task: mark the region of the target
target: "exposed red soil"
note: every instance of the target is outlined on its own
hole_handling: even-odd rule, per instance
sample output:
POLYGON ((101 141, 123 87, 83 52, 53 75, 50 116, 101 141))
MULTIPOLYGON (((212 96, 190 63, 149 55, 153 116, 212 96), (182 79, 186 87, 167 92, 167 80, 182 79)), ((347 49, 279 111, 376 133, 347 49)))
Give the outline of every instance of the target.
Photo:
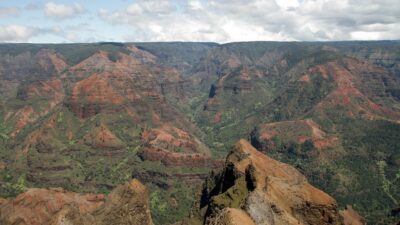
POLYGON ((241 80, 245 80, 247 81, 251 79, 249 73, 250 71, 246 68, 244 68, 244 69, 240 71, 239 79, 241 80))
MULTIPOLYGON (((42 131, 39 129, 30 133, 25 139, 23 146, 24 146, 22 152, 24 154, 28 153, 29 149, 33 147, 35 145, 42 134, 42 131)), ((20 156, 21 155, 17 155, 17 160, 20 156)))
POLYGON ((11 224, 15 224, 38 225, 47 224, 51 221, 52 217, 66 205, 75 205, 81 214, 92 212, 101 206, 104 202, 104 195, 100 194, 87 194, 83 195, 66 191, 61 188, 52 188, 48 189, 31 189, 24 193, 19 195, 14 199, 0 205, 0 211, 4 220, 11 224))
MULTIPOLYGON (((386 118, 396 120, 400 120, 400 113, 391 110, 378 105, 372 101, 358 89, 355 83, 357 77, 353 75, 351 71, 334 62, 331 62, 326 64, 317 66, 315 69, 319 71, 324 76, 332 76, 338 87, 333 91, 322 101, 316 105, 315 110, 318 112, 323 112, 337 106, 343 106, 347 111, 347 116, 353 117, 361 114, 369 119, 386 118)), ((353 60, 347 60, 347 67, 352 68, 360 67, 359 63, 353 60)), ((353 73, 358 70, 353 69, 353 73)))
POLYGON ((49 80, 39 81, 32 84, 28 86, 26 92, 27 98, 41 97, 47 99, 48 106, 41 111, 37 112, 34 110, 32 106, 26 106, 16 112, 13 116, 16 121, 14 130, 11 134, 12 137, 14 137, 24 128, 30 123, 35 122, 39 117, 47 115, 49 111, 62 102, 65 96, 63 90, 61 81, 58 79, 49 80))
POLYGON ((33 107, 29 106, 27 106, 23 108, 15 113, 15 117, 17 118, 14 131, 11 134, 12 138, 13 137, 29 123, 35 121, 35 119, 31 118, 31 117, 34 112, 33 107))
POLYGON ((217 124, 218 123, 221 121, 222 117, 222 113, 223 112, 219 111, 215 114, 213 121, 213 122, 217 124))
MULTIPOLYGON (((56 126, 57 120, 57 115, 59 114, 54 114, 45 122, 44 122, 43 126, 35 130, 29 134, 27 136, 24 141, 22 151, 23 155, 24 154, 28 153, 29 149, 35 145, 39 139, 48 135, 48 130, 53 128, 56 126)), ((17 154, 17 158, 21 157, 19 156, 21 155, 17 154)))
POLYGON ((35 56, 36 59, 37 57, 37 62, 44 71, 55 73, 54 75, 62 73, 68 66, 64 61, 63 58, 51 50, 43 49, 42 48, 35 56))
MULTIPOLYGON (((149 55, 147 55, 137 49, 131 49, 134 51, 131 56, 119 52, 117 62, 110 61, 108 57, 108 53, 101 51, 93 55, 72 68, 70 72, 78 77, 85 77, 74 85, 69 105, 72 111, 81 118, 86 118, 102 112, 108 112, 110 113, 124 111, 128 111, 130 107, 134 107, 142 108, 152 104, 162 105, 165 100, 164 94, 169 93, 180 97, 180 90, 184 82, 180 74, 176 69, 159 67, 152 64, 146 64, 154 58, 149 55)), ((131 114, 135 110, 130 110, 131 114)))
POLYGON ((61 80, 57 79, 52 79, 54 80, 43 80, 28 86, 27 91, 28 98, 29 97, 33 97, 38 96, 46 98, 50 98, 52 100, 56 102, 60 102, 63 98, 64 97, 62 84, 61 80))
POLYGON ((310 76, 307 74, 305 74, 298 80, 301 81, 309 83, 310 81, 310 76))
POLYGON ((73 73, 74 75, 78 77, 82 77, 86 76, 88 72, 90 73, 94 71, 99 70, 108 71, 112 69, 112 65, 113 65, 112 61, 110 61, 108 57, 108 53, 103 51, 99 51, 86 59, 82 61, 78 64, 70 68, 69 71, 73 73))
POLYGON ((307 140, 312 140, 316 148, 321 150, 330 147, 336 146, 340 142, 337 136, 331 135, 327 135, 321 128, 317 123, 310 119, 304 120, 287 121, 271 123, 261 125, 260 130, 260 139, 265 140, 270 140, 276 136, 294 141, 300 144, 304 143, 307 140))
POLYGON ((106 125, 102 124, 99 127, 95 128, 92 132, 84 136, 83 142, 90 145, 95 148, 112 148, 119 149, 124 147, 124 143, 110 131, 106 125))
POLYGON ((85 100, 89 102, 111 103, 114 104, 121 104, 124 98, 118 94, 109 84, 105 77, 97 74, 93 74, 88 78, 78 82, 73 88, 72 93, 72 101, 80 101, 85 100))
POLYGON ((188 133, 182 130, 170 125, 165 124, 161 127, 147 130, 142 133, 142 140, 148 145, 152 147, 157 148, 164 149, 170 151, 174 151, 178 148, 186 153, 194 153, 198 151, 199 144, 201 143, 192 136, 188 133))
POLYGON ((167 166, 176 166, 199 167, 209 166, 214 164, 210 157, 208 150, 201 142, 187 132, 168 124, 164 124, 162 127, 147 130, 142 133, 142 139, 146 146, 140 154, 143 160, 160 161, 167 166))
POLYGON ((69 66, 64 62, 65 61, 61 58, 56 54, 48 54, 48 56, 54 66, 55 70, 59 73, 61 73, 69 66))
POLYGON ((89 77, 76 83, 72 90, 70 101, 70 107, 72 112, 73 112, 81 118, 86 118, 98 113, 102 111, 107 104, 115 105, 119 105, 123 103, 124 99, 114 88, 109 82, 108 78, 106 76, 94 74, 89 77))

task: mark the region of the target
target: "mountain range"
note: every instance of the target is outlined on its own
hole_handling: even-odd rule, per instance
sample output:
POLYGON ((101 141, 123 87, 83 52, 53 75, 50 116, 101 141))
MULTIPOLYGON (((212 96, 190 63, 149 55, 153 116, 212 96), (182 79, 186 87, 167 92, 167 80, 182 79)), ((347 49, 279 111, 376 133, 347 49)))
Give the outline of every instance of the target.
MULTIPOLYGON (((57 204, 56 210, 43 212, 46 216, 51 211, 55 218, 67 218, 77 224, 108 224, 105 214, 117 217, 111 209, 118 209, 117 199, 126 192, 141 193, 149 200, 133 198, 127 205, 139 210, 140 218, 127 224, 293 224, 340 224, 353 219, 371 224, 396 224, 400 219, 400 41, 353 41, 349 42, 245 42, 224 44, 187 42, 153 43, 118 43, 108 42, 88 44, 0 44, 0 188, 0 220, 7 224, 20 224, 11 218, 2 217, 11 204, 54 195, 66 202, 77 202, 76 193, 86 193, 76 205, 78 209, 64 207, 64 203, 57 204)), ((43 221, 35 224, 56 222, 44 215, 43 221)))

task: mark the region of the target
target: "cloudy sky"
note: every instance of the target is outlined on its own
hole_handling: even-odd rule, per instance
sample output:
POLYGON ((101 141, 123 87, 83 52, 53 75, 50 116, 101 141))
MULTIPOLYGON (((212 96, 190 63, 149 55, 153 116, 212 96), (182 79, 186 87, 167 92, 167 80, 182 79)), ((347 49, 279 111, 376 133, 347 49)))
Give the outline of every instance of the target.
POLYGON ((341 40, 387 40, 400 39, 400 0, 168 0, 95 0, 91 1, 75 0, 70 1, 64 0, 38 1, 32 0, 0 0, 0 42, 23 42, 46 43, 81 42, 114 41, 124 42, 131 41, 209 41, 223 43, 237 41, 271 40, 278 41, 318 41, 341 40))

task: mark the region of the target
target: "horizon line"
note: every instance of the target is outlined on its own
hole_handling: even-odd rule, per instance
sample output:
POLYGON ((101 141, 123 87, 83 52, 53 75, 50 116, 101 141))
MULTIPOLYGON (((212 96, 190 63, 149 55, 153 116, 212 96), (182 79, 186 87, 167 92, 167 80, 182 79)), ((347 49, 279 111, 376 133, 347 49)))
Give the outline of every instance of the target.
POLYGON ((168 41, 112 41, 107 41, 85 42, 0 42, 0 45, 16 45, 20 44, 25 45, 56 45, 60 44, 61 45, 66 44, 64 45, 71 44, 126 44, 159 43, 193 43, 214 44, 223 45, 227 44, 238 43, 254 43, 258 42, 263 43, 261 42, 282 43, 322 43, 345 42, 399 42, 400 39, 382 39, 380 40, 327 40, 317 41, 319 40, 311 41, 287 41, 257 40, 241 41, 223 42, 201 41, 178 41, 180 40, 172 41, 174 40, 168 41))

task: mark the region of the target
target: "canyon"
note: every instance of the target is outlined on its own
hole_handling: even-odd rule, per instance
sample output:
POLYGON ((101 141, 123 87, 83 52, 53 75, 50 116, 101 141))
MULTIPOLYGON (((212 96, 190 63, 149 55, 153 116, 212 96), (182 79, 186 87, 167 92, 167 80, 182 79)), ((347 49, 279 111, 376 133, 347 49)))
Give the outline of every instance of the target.
POLYGON ((125 203, 141 214, 120 224, 163 224, 186 223, 192 219, 193 224, 343 224, 395 224, 400 220, 395 211, 400 201, 400 152, 400 74, 400 41, 355 42, 243 42, 222 44, 189 42, 143 43, 41 44, 0 44, 0 209, 0 220, 8 223, 57 224, 69 221, 73 224, 109 224, 108 219, 118 220, 121 215, 113 214, 117 209, 126 215, 118 201, 120 195, 132 194, 132 202, 125 203), (29 212, 25 209, 36 201, 47 207, 29 212), (11 205, 20 206, 13 217, 11 205), (138 200, 135 193, 144 193, 145 198, 138 200), (38 220, 33 220, 35 213, 41 215, 38 220))
MULTIPOLYGON (((325 193, 309 184, 306 178, 294 168, 286 164, 278 162, 258 151, 245 140, 240 140, 228 156, 220 174, 210 176, 206 181, 201 198, 197 200, 200 205, 193 206, 192 218, 179 222, 183 224, 201 224, 230 225, 239 224, 243 225, 268 224, 335 224, 340 225, 363 224, 362 218, 350 208, 339 213, 336 201, 325 193)), ((3 200, 0 204, 0 222, 5 225, 14 224, 41 225, 61 225, 66 224, 75 225, 98 224, 131 224, 152 225, 148 192, 143 184, 135 179, 118 186, 106 196, 102 194, 80 194, 57 188, 41 189, 33 188, 11 200, 3 200)))

